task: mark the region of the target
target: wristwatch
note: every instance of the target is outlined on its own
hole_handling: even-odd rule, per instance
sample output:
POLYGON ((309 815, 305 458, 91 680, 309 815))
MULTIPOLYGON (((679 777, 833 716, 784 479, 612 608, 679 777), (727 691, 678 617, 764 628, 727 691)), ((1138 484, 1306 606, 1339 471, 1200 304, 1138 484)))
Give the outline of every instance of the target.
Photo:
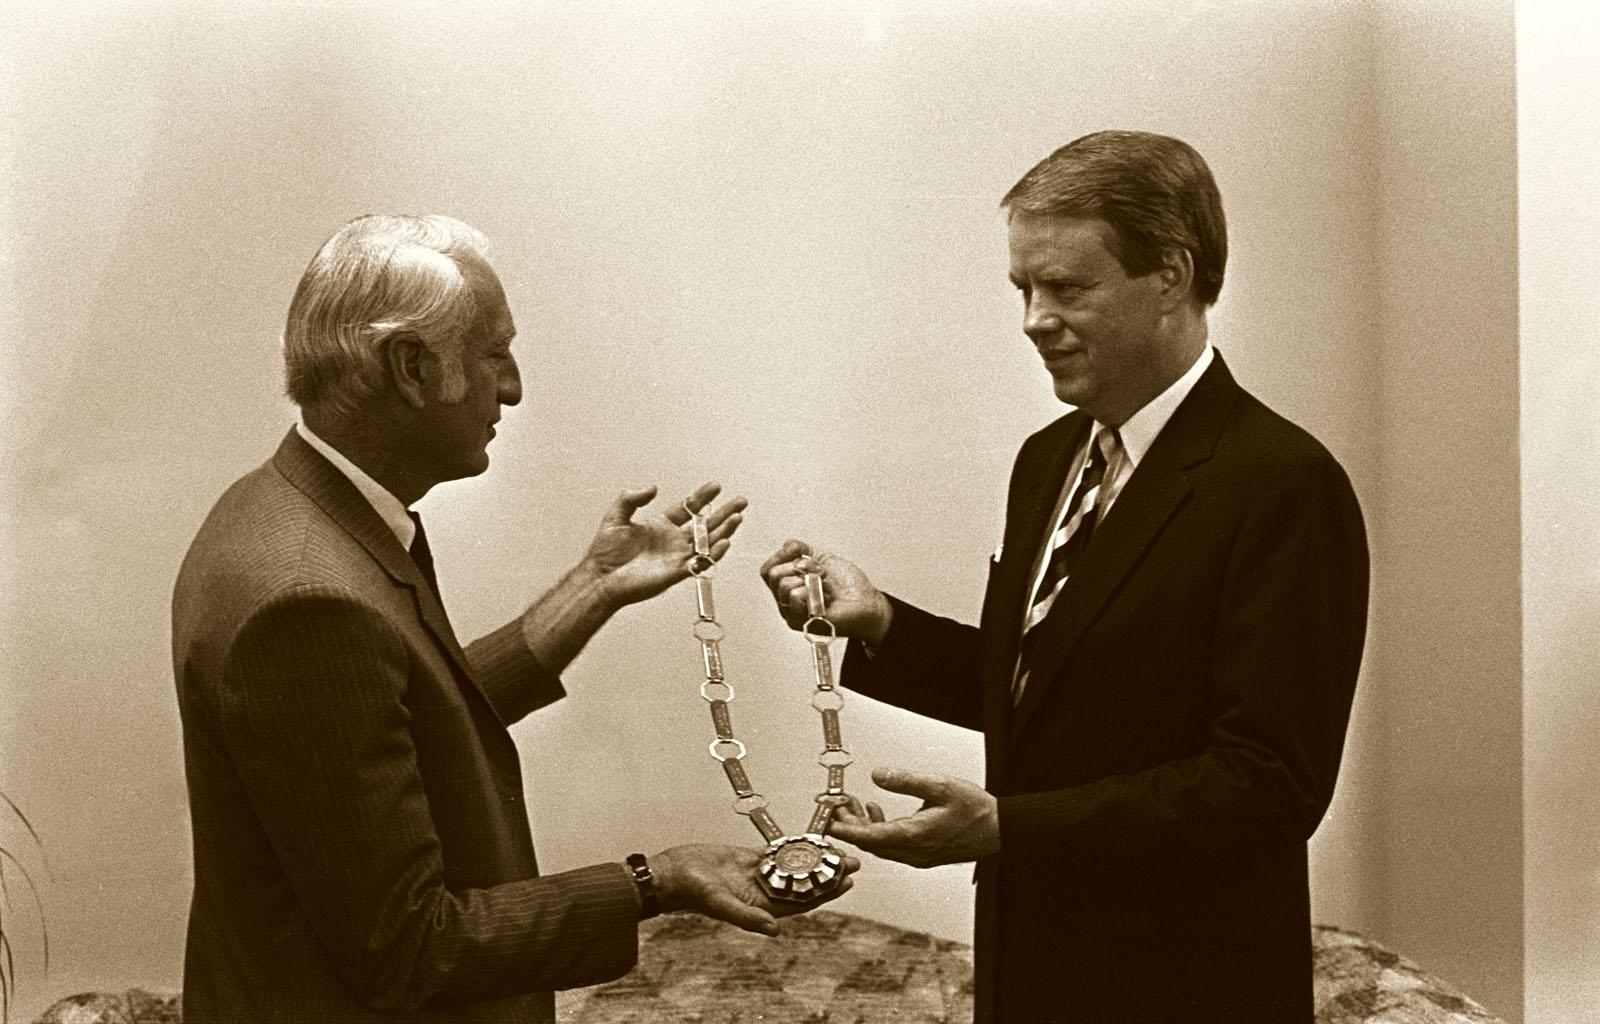
POLYGON ((640 921, 660 915, 660 910, 654 876, 644 854, 635 853, 629 855, 626 860, 641 901, 640 921))

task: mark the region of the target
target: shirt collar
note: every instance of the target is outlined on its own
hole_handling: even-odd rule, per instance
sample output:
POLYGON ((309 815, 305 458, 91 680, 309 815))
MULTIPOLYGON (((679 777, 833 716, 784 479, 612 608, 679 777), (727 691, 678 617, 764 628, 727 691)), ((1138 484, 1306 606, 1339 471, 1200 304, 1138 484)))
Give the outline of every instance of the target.
POLYGON ((330 444, 315 434, 306 424, 302 413, 297 419, 296 430, 305 441, 343 473, 366 499, 395 535, 404 549, 409 550, 415 534, 416 527, 403 503, 396 497, 330 444))
MULTIPOLYGON (((1203 350, 1189 369, 1164 391, 1129 418, 1117 431, 1130 470, 1137 467, 1162 430, 1214 359, 1214 349, 1208 340, 1203 350)), ((1095 430, 1101 430, 1105 427, 1096 421, 1095 430)))

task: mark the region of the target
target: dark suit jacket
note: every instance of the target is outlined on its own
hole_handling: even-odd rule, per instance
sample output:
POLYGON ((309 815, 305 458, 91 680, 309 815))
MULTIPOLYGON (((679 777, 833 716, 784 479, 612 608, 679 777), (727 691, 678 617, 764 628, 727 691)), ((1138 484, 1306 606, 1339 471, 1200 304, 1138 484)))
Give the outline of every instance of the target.
POLYGON ((462 650, 437 599, 396 537, 348 479, 291 430, 273 459, 229 488, 198 532, 178 577, 173 604, 173 648, 194 836, 195 880, 185 966, 184 1015, 190 1023, 261 1021, 553 1021, 553 989, 597 983, 628 972, 637 956, 637 896, 625 867, 615 863, 539 878, 527 820, 518 755, 505 726, 563 695, 559 681, 535 662, 515 622, 462 650))
POLYGON ((987 788, 999 798, 1003 852, 978 866, 978 1020, 1196 1024, 1211 1020, 1309 1024, 1313 1017, 1306 843, 1331 800, 1363 646, 1368 588, 1368 556, 1361 514, 1346 475, 1321 444, 1238 387, 1219 357, 1201 377, 1128 481, 1044 623, 1028 688, 1016 710, 1008 695, 1032 566, 1074 455, 1087 438, 1091 420, 1075 411, 1030 437, 1018 454, 1010 486, 1001 561, 993 565, 978 629, 900 603, 882 648, 870 659, 853 643, 842 668, 845 685, 927 716, 986 732, 987 788))

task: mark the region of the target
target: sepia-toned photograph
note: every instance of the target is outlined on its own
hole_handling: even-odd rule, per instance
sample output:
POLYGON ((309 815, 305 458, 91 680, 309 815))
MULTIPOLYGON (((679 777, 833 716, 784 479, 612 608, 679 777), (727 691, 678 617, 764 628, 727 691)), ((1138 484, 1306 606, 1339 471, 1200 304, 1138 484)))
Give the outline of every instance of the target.
POLYGON ((1600 12, 1562 0, 563 0, 451 4, 427 0, 19 0, 0 12, 0 440, 0 1024, 507 1022, 589 1024, 1600 1024, 1600 289, 1600 12))

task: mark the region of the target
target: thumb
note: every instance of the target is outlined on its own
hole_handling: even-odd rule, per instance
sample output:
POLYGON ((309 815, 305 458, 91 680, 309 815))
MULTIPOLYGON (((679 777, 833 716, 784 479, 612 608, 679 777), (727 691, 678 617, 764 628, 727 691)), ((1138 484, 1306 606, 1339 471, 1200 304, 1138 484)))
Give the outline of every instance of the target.
POLYGON ((941 802, 946 794, 947 786, 943 777, 896 768, 877 768, 872 771, 873 782, 880 788, 890 792, 917 797, 927 801, 941 802))
POLYGON ((716 892, 707 897, 705 910, 708 915, 723 920, 744 930, 771 936, 779 935, 779 927, 774 917, 764 910, 746 904, 724 892, 716 892))
POLYGON ((606 518, 608 522, 620 524, 629 522, 634 512, 654 499, 658 489, 654 484, 643 488, 623 490, 608 511, 606 518))

